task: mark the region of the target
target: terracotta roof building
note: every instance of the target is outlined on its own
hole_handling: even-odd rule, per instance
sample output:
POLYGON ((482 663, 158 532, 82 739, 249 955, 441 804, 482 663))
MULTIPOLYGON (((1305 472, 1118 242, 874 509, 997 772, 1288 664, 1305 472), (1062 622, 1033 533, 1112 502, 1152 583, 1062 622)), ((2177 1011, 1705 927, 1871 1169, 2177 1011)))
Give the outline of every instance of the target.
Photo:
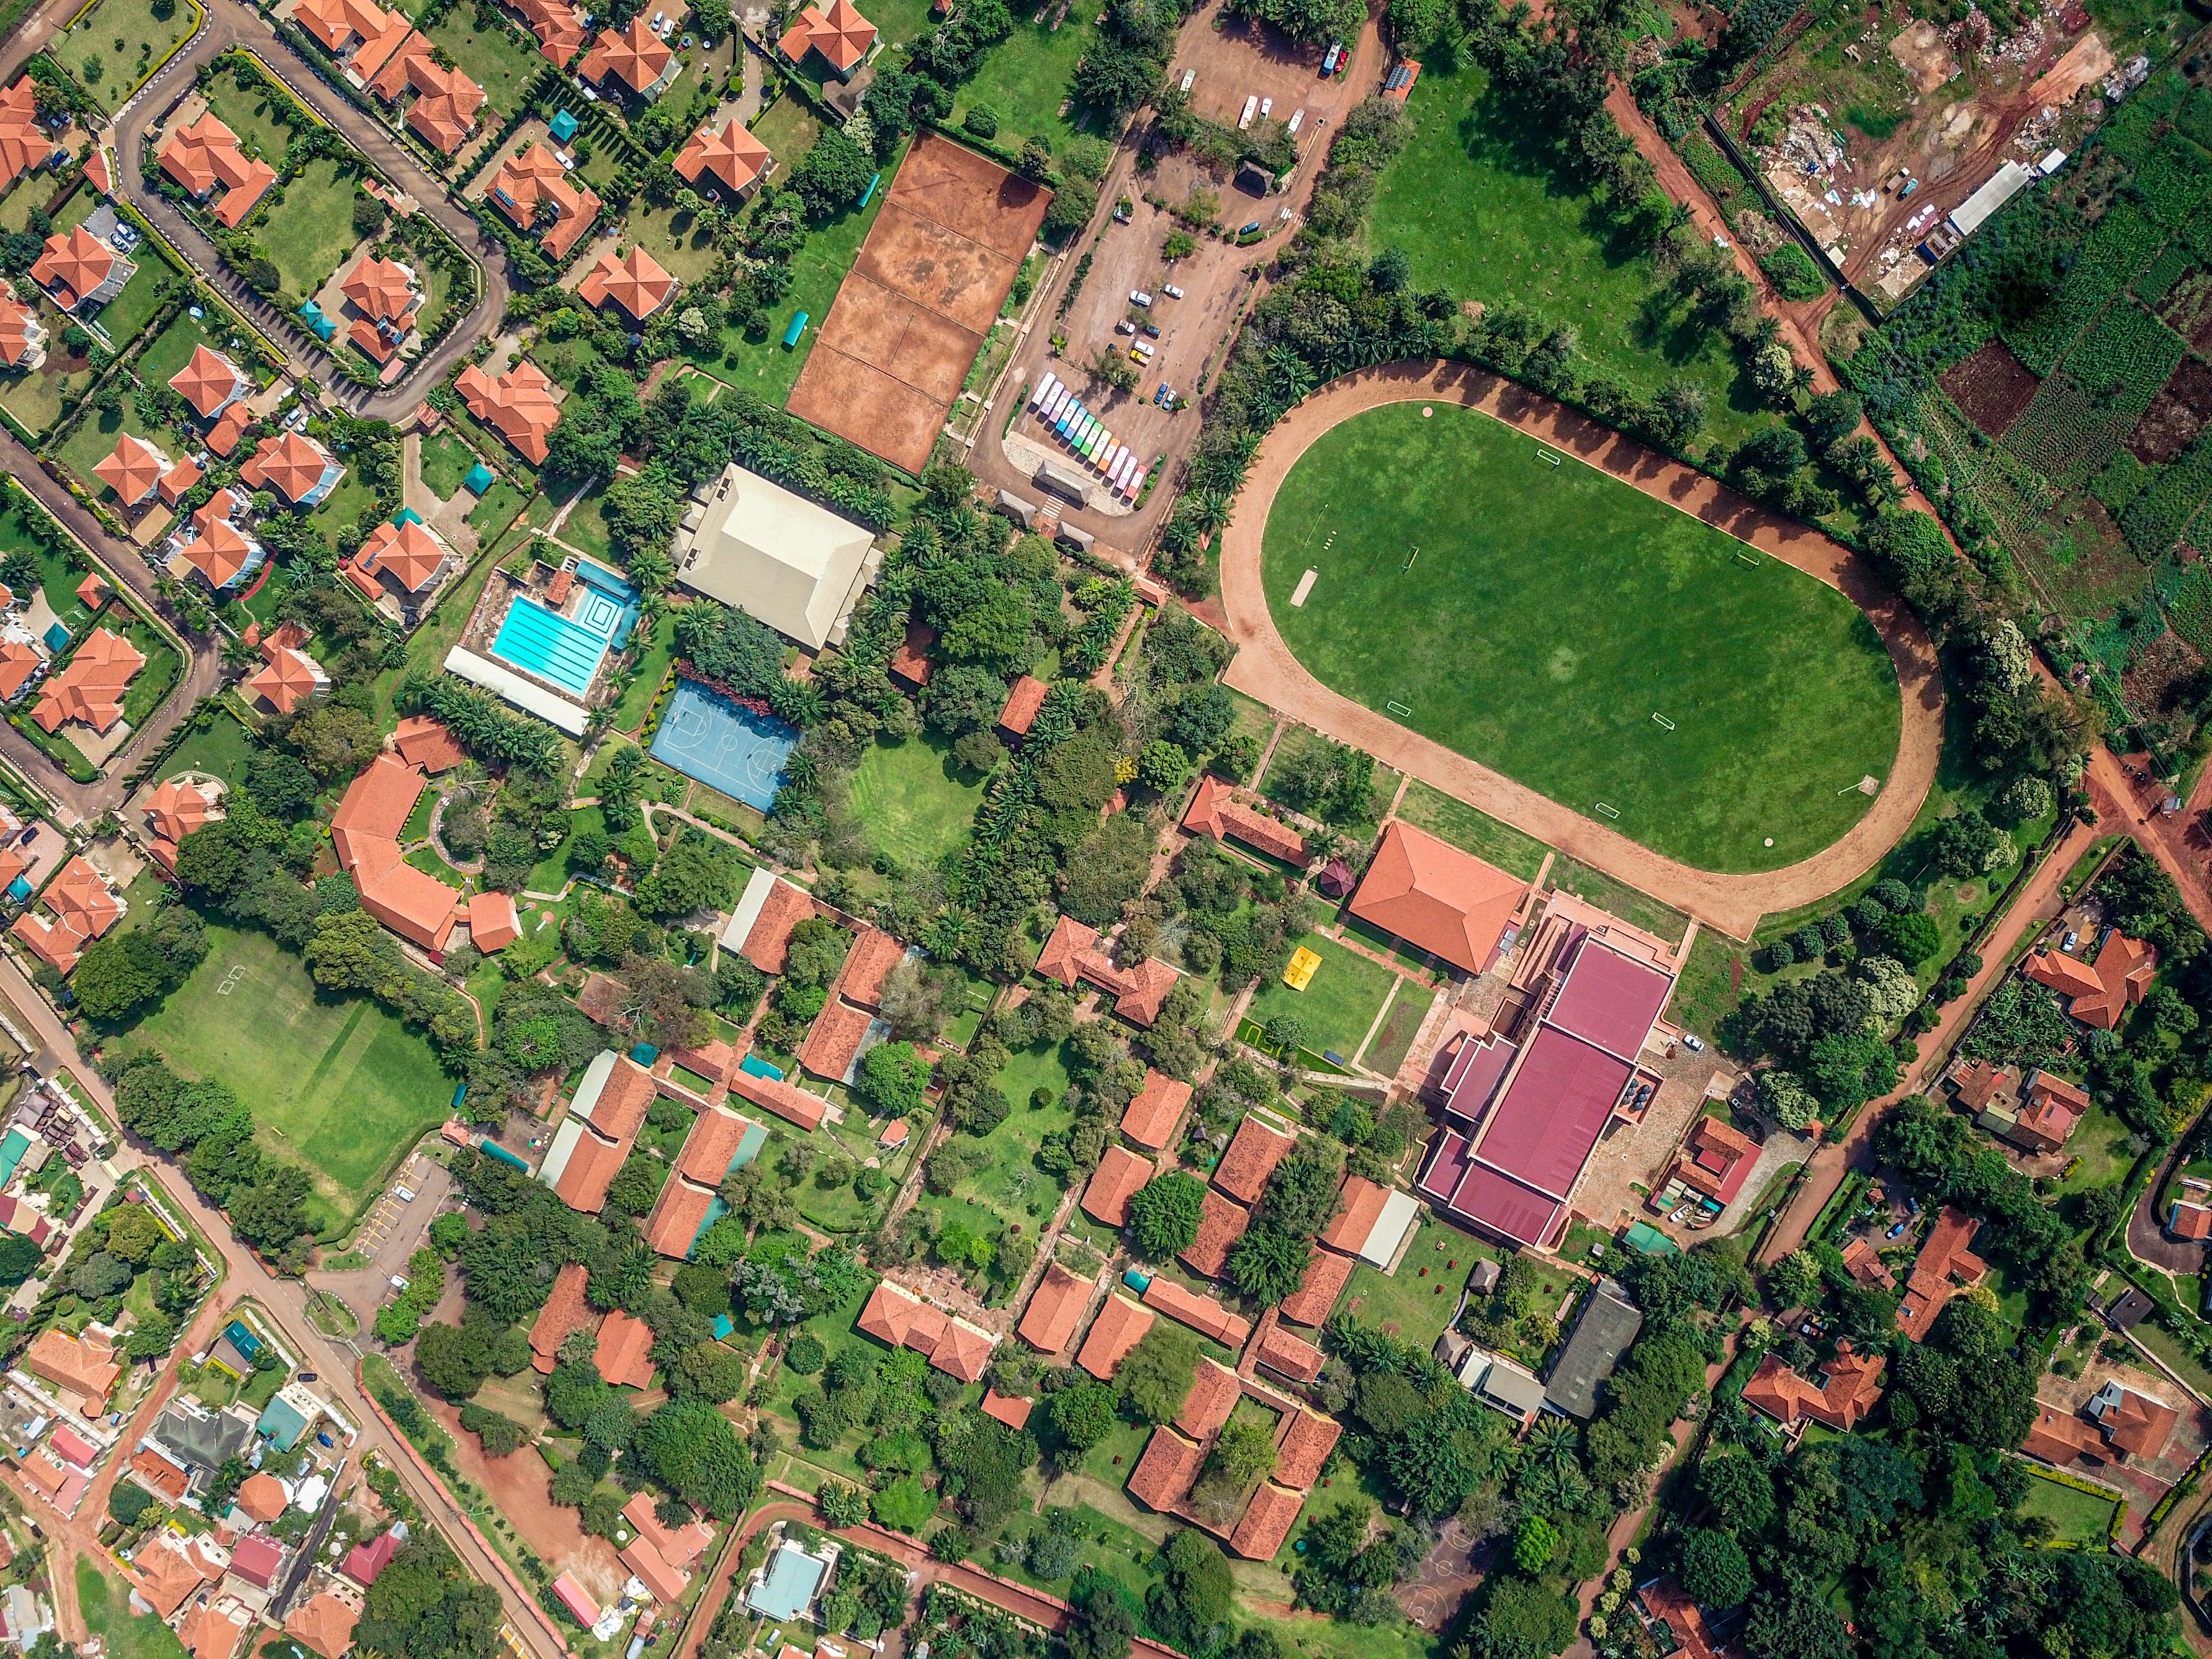
POLYGON ((1301 1382, 1311 1382, 1320 1375, 1324 1358, 1319 1348, 1277 1325, 1262 1334, 1257 1351, 1258 1363, 1291 1380, 1301 1382))
POLYGON ((565 68, 582 47, 586 38, 584 16, 580 9, 562 0, 511 0, 515 9, 539 40, 541 54, 556 68, 565 68))
POLYGON ((244 686, 250 698, 259 701, 279 714, 290 714, 304 702, 328 690, 329 676, 315 659, 274 635, 260 643, 265 665, 247 679, 244 686))
POLYGON ((800 1055, 801 1065, 811 1073, 833 1082, 848 1082, 862 1044, 872 1023, 869 1013, 833 997, 823 1008, 812 1025, 800 1055))
POLYGON ((48 164, 65 153, 51 133, 39 124, 34 99, 34 81, 26 73, 0 95, 0 189, 5 189, 24 173, 48 164))
POLYGON ((880 928, 863 924, 848 956, 836 986, 837 994, 848 1001, 872 1010, 879 1007, 883 981, 891 969, 905 959, 906 947, 880 928))
POLYGON ((362 1613, 359 1595, 334 1585, 295 1607, 284 1622, 284 1632, 325 1659, 342 1659, 352 1644, 354 1629, 362 1613))
POLYGON ((566 393, 533 363, 524 359, 495 380, 476 364, 467 365, 455 380, 454 388, 475 418, 492 427, 532 464, 543 465, 549 453, 548 441, 559 419, 559 404, 566 393))
POLYGON ((2110 1445, 2123 1453, 2154 1461, 2161 1456, 2179 1421, 2179 1412, 2162 1401, 2126 1388, 2116 1379, 2109 1380, 2087 1401, 2084 1408, 2099 1425, 2110 1445))
MULTIPOLYGON (((155 1533, 142 1543, 131 1563, 132 1588, 165 1620, 174 1616, 178 1610, 204 1585, 220 1579, 227 1561, 219 1565, 208 1545, 198 1540, 187 1542, 165 1528, 155 1533)), ((24 1473, 29 1475, 34 1460, 25 1460, 24 1473)))
POLYGON ((1288 1489, 1273 1480, 1264 1480, 1255 1493, 1229 1540, 1230 1550, 1247 1559, 1270 1560, 1281 1550, 1304 1505, 1304 1492, 1288 1489))
POLYGON ((879 1282, 855 1323, 857 1329, 891 1346, 911 1348, 929 1357, 933 1365, 967 1382, 979 1381, 989 1363, 995 1340, 988 1333, 928 1304, 888 1281, 879 1282))
POLYGON ((240 470, 240 478, 253 489, 268 489, 295 507, 309 507, 324 500, 343 477, 344 468, 314 441, 298 431, 287 431, 279 437, 264 437, 240 470))
POLYGON ((672 1528, 659 1520, 653 1495, 647 1491, 633 1496, 623 1510, 623 1519, 670 1564, 683 1571, 693 1571, 714 1539, 712 1528, 696 1518, 672 1528))
POLYGON ((1127 1223, 1129 1200, 1157 1173, 1153 1164, 1118 1145, 1108 1146, 1086 1186, 1079 1204, 1085 1213, 1105 1225, 1120 1228, 1127 1223))
POLYGON ((429 715, 415 715, 401 720, 393 734, 393 746, 404 761, 433 776, 465 760, 466 752, 457 738, 441 722, 429 715))
POLYGON ((1024 673, 1014 681, 997 722, 999 728, 1012 736, 1026 736, 1050 689, 1044 683, 1024 673))
POLYGON ((732 118, 719 132, 703 125, 694 133, 675 162, 678 173, 694 186, 706 191, 726 191, 734 197, 741 194, 761 177, 773 160, 769 150, 738 120, 732 118))
POLYGON ((1094 1321, 1077 1358, 1077 1365, 1101 1381, 1110 1381, 1122 1361, 1155 1322, 1154 1313, 1116 1294, 1109 1294, 1094 1321))
POLYGON ((1203 1277, 1218 1277, 1224 1272, 1230 1249, 1243 1235, 1250 1224, 1250 1211, 1209 1187, 1203 1194, 1200 1229, 1192 1243, 1178 1254, 1178 1258, 1203 1277))
POLYGON ((1986 1263, 1969 1249, 1981 1224, 1979 1219, 1946 1205, 1936 1222, 1911 1271, 1906 1289, 1895 1316, 1898 1328, 1915 1341, 1922 1340, 1956 1289, 1979 1283, 1986 1273, 1986 1263))
POLYGON ((562 262, 596 222, 605 205, 596 193, 563 167, 550 146, 533 141, 507 160, 492 179, 485 197, 523 233, 537 235, 550 258, 562 262))
POLYGON ((97 1416, 105 1411, 107 1399, 122 1371, 112 1339, 91 1326, 76 1338, 52 1327, 39 1334, 20 1359, 21 1369, 52 1385, 64 1395, 82 1403, 82 1415, 97 1416))
POLYGON ((1290 1426, 1279 1443, 1274 1479, 1284 1486, 1301 1489, 1310 1488, 1317 1480, 1343 1430, 1335 1419, 1301 1407, 1293 1417, 1290 1426))
POLYGON ((212 593, 222 595, 233 589, 265 562, 265 551, 254 538, 239 527, 233 515, 245 507, 246 499, 234 489, 219 490, 192 514, 184 532, 170 537, 167 544, 170 564, 198 574, 212 593))
POLYGON ((1717 1650, 1698 1608, 1671 1576, 1663 1575, 1642 1587, 1638 1595, 1648 1614, 1671 1634, 1683 1659, 1717 1659, 1717 1650))
POLYGON ((460 895, 432 876, 404 862, 398 838, 422 787, 422 776, 389 754, 380 754, 350 784, 332 819, 332 841, 342 866, 353 877, 363 908, 390 930, 426 950, 442 952, 460 915, 460 895))
POLYGON ((1204 1445, 1226 1422, 1243 1389, 1237 1373, 1203 1356, 1198 1361, 1193 1382, 1176 1419, 1176 1425, 1187 1436, 1204 1445))
POLYGON ((910 621, 902 642, 894 652, 887 667, 890 676, 919 688, 928 685, 934 666, 927 653, 938 637, 938 630, 925 623, 910 621))
POLYGON ((1349 908, 1356 916, 1470 974, 1481 975, 1497 960, 1500 938, 1528 890, 1527 884, 1395 817, 1389 824, 1349 908))
POLYGON ((707 1221, 720 1183, 734 1166, 753 1124, 737 1114, 711 1104, 697 1111, 672 1173, 644 1229, 647 1242, 659 1254, 678 1259, 687 1259, 707 1221))
POLYGON ((2085 1456, 2100 1465, 2110 1458, 2106 1441, 2095 1428, 2078 1417, 2039 1402, 2036 1419, 2023 1442, 2021 1449, 2028 1455, 2059 1468, 2066 1468, 2085 1456))
POLYGON ((623 93, 647 100, 657 96, 681 71, 681 61, 672 48, 653 33, 645 15, 640 14, 623 31, 605 30, 598 36, 578 70, 582 78, 606 88, 611 78, 623 93))
POLYGON ((2117 929, 2107 929, 2094 963, 2087 964, 2063 951, 2037 950, 2023 965, 2027 977, 2069 999, 2069 1011, 2074 1018, 2094 1029, 2113 1030, 2128 1007, 2142 1000, 2156 973, 2157 955, 2151 945, 2123 936, 2117 929))
POLYGON ((1059 1353, 1072 1340, 1091 1295, 1091 1283, 1070 1273, 1055 1261, 1049 1263, 1031 1297, 1018 1331, 1024 1340, 1048 1356, 1059 1353))
POLYGON ((46 667, 46 659, 37 647, 29 642, 15 640, 0 640, 0 701, 11 702, 22 694, 33 677, 46 667))
POLYGON ((64 312, 104 305, 120 293, 137 267, 79 225, 66 233, 49 235, 31 271, 33 281, 44 287, 64 312))
POLYGON ((1018 1431, 1024 1428, 1036 1404, 1030 1398, 1001 1395, 994 1387, 987 1387, 987 1393, 979 1405, 983 1413, 1018 1431))
POLYGON ((1802 1419, 1814 1420, 1838 1432, 1850 1432, 1881 1397, 1881 1378, 1886 1362, 1881 1354, 1858 1354, 1845 1341, 1839 1343, 1836 1358, 1821 1367, 1826 1380, 1819 1389, 1790 1368, 1778 1353, 1767 1353, 1741 1393, 1746 1403, 1767 1413, 1788 1428, 1802 1419))
POLYGON ((264 160, 248 160, 241 152, 236 135, 210 111, 192 124, 172 131, 156 157, 162 172, 192 196, 204 201, 220 185, 225 194, 212 212, 228 228, 237 228, 276 179, 276 173, 264 160))
POLYGON ((1127 1107, 1121 1125, 1123 1134, 1155 1152, 1167 1147, 1192 1094, 1192 1085, 1146 1068, 1143 1088, 1127 1107))
POLYGON ((597 1316, 585 1296, 589 1271, 580 1263, 568 1263, 559 1268, 546 1301, 535 1319, 529 1335, 534 1368, 540 1375, 550 1375, 555 1368, 558 1349, 568 1336, 593 1322, 597 1316))
MULTIPOLYGON (((175 1628, 178 1638, 192 1659, 231 1659, 255 1619, 251 1610, 234 1596, 222 1596, 191 1608, 175 1628)), ((335 1656, 325 1654, 325 1659, 335 1659, 335 1656)))
POLYGON ((94 475, 114 493, 122 506, 128 508, 138 507, 154 497, 161 477, 170 470, 172 463, 156 447, 126 432, 119 438, 113 452, 94 466, 94 475))
POLYGON ((0 364, 10 368, 37 369, 45 361, 47 333, 35 310, 9 294, 0 294, 0 364))
POLYGON ((266 1525, 280 1518, 289 1505, 289 1495, 283 1483, 268 1473, 257 1473, 249 1476, 240 1486, 235 1496, 235 1507, 256 1524, 266 1525))
POLYGON ((208 823, 224 817, 221 809, 222 790, 218 785, 179 775, 162 783, 145 801, 142 809, 154 833, 161 839, 174 843, 208 823))
POLYGON ((1241 1348, 1250 1334, 1249 1322, 1227 1310, 1217 1299, 1202 1296, 1164 1276, 1153 1276, 1143 1296, 1146 1305, 1229 1347, 1241 1348))
POLYGON ((252 391, 252 380, 228 358, 201 343, 185 367, 169 380, 169 384, 203 420, 210 420, 252 391))
POLYGON ((1295 1146, 1295 1137, 1255 1112, 1246 1113, 1213 1175, 1213 1185, 1246 1206, 1256 1202, 1278 1163, 1295 1146))
POLYGON ((1881 1260, 1876 1246, 1863 1235, 1850 1238, 1842 1250, 1843 1266, 1856 1282, 1870 1288, 1894 1289, 1895 1275, 1881 1260))
POLYGON ((452 550, 434 532, 411 516, 400 522, 380 523, 363 544, 357 557, 358 568, 366 574, 386 577, 409 596, 419 596, 435 587, 455 562, 452 550))
POLYGON ((2089 1096, 2077 1085, 2039 1069, 2028 1073, 2023 1083, 2021 1110, 2006 1138, 2030 1151, 2040 1153, 2056 1152, 2063 1148, 2090 1106, 2089 1096))
POLYGON ((602 1379, 612 1387, 650 1388, 655 1370, 648 1353, 655 1340, 650 1325, 620 1309, 609 1313, 600 1325, 595 1363, 602 1379))
POLYGON ((790 939, 797 924, 814 915, 813 901, 808 892, 763 869, 756 869, 720 939, 723 949, 735 949, 763 974, 781 975, 787 969, 790 939))
POLYGON ((1316 1328, 1324 1323, 1350 1278, 1356 1262, 1352 1257, 1326 1249, 1315 1250, 1299 1290, 1279 1304, 1280 1317, 1316 1328))
POLYGON ((811 1132, 823 1121, 827 1104, 824 1098, 787 1081, 755 1075, 740 1068, 728 1073, 729 1092, 811 1132))
POLYGON ((1687 1188, 1725 1206, 1735 1201, 1758 1158, 1758 1146, 1748 1135, 1718 1116, 1705 1113, 1696 1120, 1674 1167, 1671 1176, 1687 1188))
POLYGON ((71 972, 86 942, 105 934, 125 914, 125 902, 112 890, 105 877, 80 855, 69 861, 40 897, 52 919, 32 911, 16 918, 11 931, 32 951, 63 974, 71 972))
POLYGON ((826 9, 811 3, 805 5, 777 43, 778 53, 796 67, 812 52, 841 80, 848 79, 873 47, 878 32, 848 0, 831 0, 826 9))
POLYGON ((299 0, 293 20, 335 56, 347 57, 368 41, 380 40, 396 32, 403 37, 410 26, 403 14, 381 10, 364 0, 299 0))
POLYGON ((466 902, 471 945, 482 952, 495 952, 520 937, 521 930, 518 914, 512 895, 495 890, 471 895, 466 902))
POLYGON ((1126 1487, 1127 1493, 1158 1512, 1171 1513, 1188 1496, 1205 1462, 1205 1451, 1171 1426, 1164 1425, 1155 1429, 1126 1487))
POLYGON ((103 627, 94 629, 79 646, 66 666, 46 681, 32 715, 49 734, 68 721, 78 721, 104 733, 121 717, 127 687, 145 664, 146 657, 122 635, 103 627))
POLYGON ((405 115, 408 126, 441 155, 450 157, 473 131, 486 96, 482 88, 458 68, 447 68, 436 63, 428 38, 418 34, 407 40, 374 77, 374 88, 386 102, 396 102, 410 89, 416 95, 405 115))
POLYGON ((1080 978, 1115 996, 1115 1013, 1141 1026, 1150 1026, 1157 1018, 1180 975, 1165 963, 1150 957, 1133 969, 1118 966, 1097 945, 1098 932, 1064 914, 1060 916, 1036 963, 1036 973, 1073 988, 1080 978))
POLYGON ((1209 773, 1203 775, 1182 819, 1182 828, 1194 835, 1204 836, 1218 842, 1231 836, 1271 856, 1292 864, 1303 865, 1308 854, 1304 838, 1289 826, 1237 801, 1231 789, 1209 773))
POLYGON ((659 311, 673 296, 678 283, 641 246, 634 246, 623 257, 611 251, 602 256, 580 284, 577 293, 586 304, 597 307, 611 300, 635 323, 641 324, 659 311))

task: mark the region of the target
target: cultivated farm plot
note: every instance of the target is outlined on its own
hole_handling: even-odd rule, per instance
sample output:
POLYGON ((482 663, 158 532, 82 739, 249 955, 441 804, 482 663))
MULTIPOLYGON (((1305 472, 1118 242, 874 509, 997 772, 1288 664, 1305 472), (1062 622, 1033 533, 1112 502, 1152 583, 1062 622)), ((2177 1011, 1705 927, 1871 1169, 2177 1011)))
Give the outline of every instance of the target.
POLYGON ((307 1168, 316 1183, 309 1212, 321 1231, 343 1222, 376 1191, 400 1154, 446 1115, 453 1085, 422 1039, 365 996, 332 997, 317 988, 301 960, 264 935, 210 925, 209 955, 184 985, 135 1028, 131 1038, 160 1052, 182 1072, 224 1082, 251 1104, 279 1154, 307 1168))
POLYGON ((1316 441, 1283 483, 1265 532, 1263 578, 1274 623, 1304 665, 1327 685, 1664 854, 1705 869, 1747 871, 1782 867, 1831 844, 1868 809, 1862 779, 1886 780, 1895 757, 1903 713, 1894 670, 1871 623, 1839 592, 1776 560, 1753 556, 1734 538, 1573 459, 1547 463, 1536 443, 1472 409, 1400 403, 1355 416, 1316 441), (1321 573, 1303 607, 1288 602, 1307 569, 1321 573))

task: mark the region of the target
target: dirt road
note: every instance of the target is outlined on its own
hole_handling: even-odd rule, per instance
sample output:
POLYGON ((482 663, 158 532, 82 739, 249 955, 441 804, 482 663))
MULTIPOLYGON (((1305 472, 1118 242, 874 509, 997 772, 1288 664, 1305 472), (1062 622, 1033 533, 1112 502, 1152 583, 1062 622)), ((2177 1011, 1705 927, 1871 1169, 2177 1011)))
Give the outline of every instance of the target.
POLYGON ((1239 651, 1224 678, 1232 687, 1458 798, 1736 939, 1747 939, 1761 914, 1816 902, 1869 868, 1906 832, 1934 781, 1942 739, 1942 684, 1932 646, 1922 625, 1847 550, 1808 527, 1756 507, 1703 474, 1486 371, 1465 365, 1397 363, 1337 380, 1294 409, 1263 441, 1221 546, 1222 608, 1239 651), (1270 618, 1261 581, 1261 543, 1273 497, 1293 464, 1320 435, 1352 415, 1386 404, 1424 399, 1459 404, 1484 411, 1837 587, 1869 615, 1888 647, 1905 702, 1899 746, 1887 781, 1868 813, 1842 838, 1814 856, 1777 871, 1741 876, 1699 871, 1671 860, 1322 685, 1291 654, 1270 618))

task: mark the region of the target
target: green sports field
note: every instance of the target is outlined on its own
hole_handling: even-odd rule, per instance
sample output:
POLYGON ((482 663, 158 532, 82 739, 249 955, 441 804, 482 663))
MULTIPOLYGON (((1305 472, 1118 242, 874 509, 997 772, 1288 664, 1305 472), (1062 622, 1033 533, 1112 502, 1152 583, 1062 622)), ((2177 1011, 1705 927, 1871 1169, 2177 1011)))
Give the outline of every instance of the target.
POLYGON ((1860 779, 1886 781, 1899 744, 1902 706, 1893 671, 1874 628, 1843 595, 1780 562, 1749 554, 1733 538, 1570 458, 1547 465, 1535 441, 1471 409, 1403 403, 1357 415, 1320 438, 1284 480, 1265 531, 1263 577, 1272 617, 1293 653, 1323 684, 1668 855, 1703 869, 1742 872, 1784 866, 1836 841, 1870 805, 1860 779), (1289 603, 1306 569, 1320 573, 1303 607, 1289 603))
POLYGON ((363 995, 331 996, 315 987, 301 959, 264 935, 209 926, 210 954, 186 982, 135 1030, 134 1038, 161 1052, 179 1071, 224 1082, 250 1105, 274 1150, 307 1166, 316 1183, 309 1212, 321 1231, 343 1224, 378 1187, 401 1152, 445 1117, 454 1086, 422 1040, 363 995))

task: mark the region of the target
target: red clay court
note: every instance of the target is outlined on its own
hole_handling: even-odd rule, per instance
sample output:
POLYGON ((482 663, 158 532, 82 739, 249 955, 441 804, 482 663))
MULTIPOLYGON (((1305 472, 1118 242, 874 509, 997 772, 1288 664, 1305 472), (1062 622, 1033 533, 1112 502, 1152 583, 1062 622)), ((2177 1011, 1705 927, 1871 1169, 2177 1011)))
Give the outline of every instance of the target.
POLYGON ((914 143, 835 301, 787 406, 789 412, 842 437, 913 475, 924 471, 939 431, 1037 234, 1052 193, 939 134, 927 133, 914 143))

